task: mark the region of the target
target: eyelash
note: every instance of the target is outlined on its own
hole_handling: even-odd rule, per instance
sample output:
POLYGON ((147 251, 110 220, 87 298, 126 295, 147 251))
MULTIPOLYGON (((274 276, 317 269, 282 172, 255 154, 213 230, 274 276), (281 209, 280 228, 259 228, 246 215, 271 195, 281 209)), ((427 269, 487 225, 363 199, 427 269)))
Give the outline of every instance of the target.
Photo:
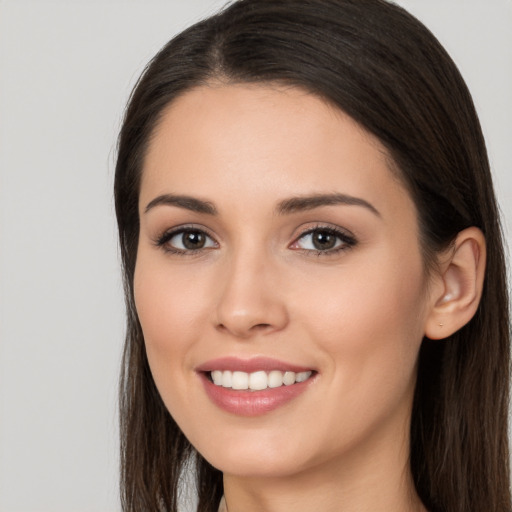
MULTIPOLYGON (((295 245, 303 238, 316 232, 320 232, 334 236, 341 242, 338 247, 325 250, 318 250, 297 248, 293 250, 299 251, 309 256, 331 256, 347 250, 355 246, 358 243, 354 236, 338 228, 324 225, 318 225, 304 231, 293 241, 291 245, 295 245)), ((205 247, 197 249, 191 249, 187 250, 179 249, 167 244, 171 239, 178 235, 187 233, 193 233, 202 234, 217 244, 213 237, 205 229, 192 226, 183 226, 165 232, 155 240, 155 245, 161 248, 167 253, 176 254, 182 256, 198 256, 212 247, 205 247)))
POLYGON ((339 228, 319 224, 312 228, 308 228, 298 236, 292 244, 293 245, 297 244, 303 238, 316 232, 319 232, 334 236, 341 242, 338 247, 325 250, 301 249, 294 249, 302 252, 307 255, 324 256, 332 256, 352 248, 357 244, 357 241, 353 235, 339 228))
POLYGON ((167 253, 176 254, 182 256, 196 256, 211 248, 202 248, 194 250, 184 250, 175 248, 168 244, 171 239, 178 235, 188 233, 196 233, 201 234, 214 241, 214 239, 204 228, 200 228, 193 226, 186 226, 186 225, 165 232, 155 240, 155 245, 163 249, 167 253))

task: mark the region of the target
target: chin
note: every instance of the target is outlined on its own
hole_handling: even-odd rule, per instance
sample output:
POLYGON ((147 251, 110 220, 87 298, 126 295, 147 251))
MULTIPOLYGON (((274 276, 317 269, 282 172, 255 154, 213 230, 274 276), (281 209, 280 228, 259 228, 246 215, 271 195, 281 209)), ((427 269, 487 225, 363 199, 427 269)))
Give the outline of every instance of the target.
POLYGON ((239 436, 227 436, 227 439, 216 439, 214 443, 204 444, 196 447, 202 456, 214 467, 228 475, 246 478, 279 478, 291 476, 304 471, 309 467, 317 465, 318 461, 312 460, 316 457, 308 455, 318 451, 297 437, 290 436, 290 427, 282 430, 283 435, 258 435, 245 433, 239 436), (251 441, 247 441, 252 437, 251 441))
POLYGON ((215 457, 210 463, 224 474, 244 478, 282 478, 292 476, 300 472, 304 469, 302 464, 299 464, 295 457, 290 460, 287 457, 283 458, 279 456, 279 451, 267 457, 252 455, 232 457, 215 457))

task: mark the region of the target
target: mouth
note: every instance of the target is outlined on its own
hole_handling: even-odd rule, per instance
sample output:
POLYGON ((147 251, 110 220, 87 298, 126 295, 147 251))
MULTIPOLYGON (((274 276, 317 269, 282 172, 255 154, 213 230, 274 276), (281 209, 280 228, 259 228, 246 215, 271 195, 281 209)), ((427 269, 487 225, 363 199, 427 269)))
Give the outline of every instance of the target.
POLYGON ((317 379, 318 372, 314 369, 278 361, 273 359, 259 357, 248 360, 229 357, 207 362, 195 369, 200 377, 207 395, 213 404, 227 412, 240 416, 258 416, 272 411, 287 404, 306 392, 317 379))

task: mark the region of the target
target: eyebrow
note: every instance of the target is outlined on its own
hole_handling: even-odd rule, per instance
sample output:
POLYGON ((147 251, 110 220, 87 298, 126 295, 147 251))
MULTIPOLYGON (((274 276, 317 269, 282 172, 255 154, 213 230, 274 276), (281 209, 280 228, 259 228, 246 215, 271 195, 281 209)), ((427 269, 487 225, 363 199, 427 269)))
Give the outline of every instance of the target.
MULTIPOLYGON (((331 194, 317 194, 305 196, 294 197, 281 201, 276 208, 276 213, 280 215, 284 215, 313 209, 324 206, 337 205, 351 205, 364 207, 377 216, 381 217, 380 213, 372 204, 361 198, 339 193, 331 194)), ((189 196, 184 195, 164 194, 155 198, 149 202, 145 209, 145 214, 156 206, 167 205, 180 207, 198 213, 210 215, 217 215, 218 211, 212 203, 189 196)))
POLYGON ((380 213, 372 204, 361 198, 339 193, 334 193, 332 194, 318 194, 306 196, 294 197, 280 202, 277 208, 277 213, 281 215, 293 213, 300 211, 311 210, 322 206, 339 205, 351 205, 364 207, 377 216, 381 217, 380 213))
POLYGON ((194 212, 211 215, 217 215, 217 210, 213 204, 207 201, 205 201, 189 196, 181 195, 165 194, 157 197, 148 203, 145 209, 145 213, 146 213, 156 206, 167 205, 180 207, 194 212))

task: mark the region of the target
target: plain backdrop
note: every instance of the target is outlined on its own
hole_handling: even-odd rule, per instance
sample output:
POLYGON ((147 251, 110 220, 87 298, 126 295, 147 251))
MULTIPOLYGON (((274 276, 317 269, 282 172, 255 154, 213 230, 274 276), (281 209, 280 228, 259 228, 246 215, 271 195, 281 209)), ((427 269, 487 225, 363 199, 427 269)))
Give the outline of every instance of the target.
MULTIPOLYGON (((122 291, 112 199, 112 186, 116 138, 125 101, 139 73, 152 55, 178 31, 223 5, 225 0, 122 0, 0 1, 0 512, 119 512, 116 390, 124 327, 122 291)), ((402 4, 426 23, 446 47, 459 66, 473 94, 487 140, 508 239, 512 224, 512 122, 512 0, 401 0, 402 4)))

